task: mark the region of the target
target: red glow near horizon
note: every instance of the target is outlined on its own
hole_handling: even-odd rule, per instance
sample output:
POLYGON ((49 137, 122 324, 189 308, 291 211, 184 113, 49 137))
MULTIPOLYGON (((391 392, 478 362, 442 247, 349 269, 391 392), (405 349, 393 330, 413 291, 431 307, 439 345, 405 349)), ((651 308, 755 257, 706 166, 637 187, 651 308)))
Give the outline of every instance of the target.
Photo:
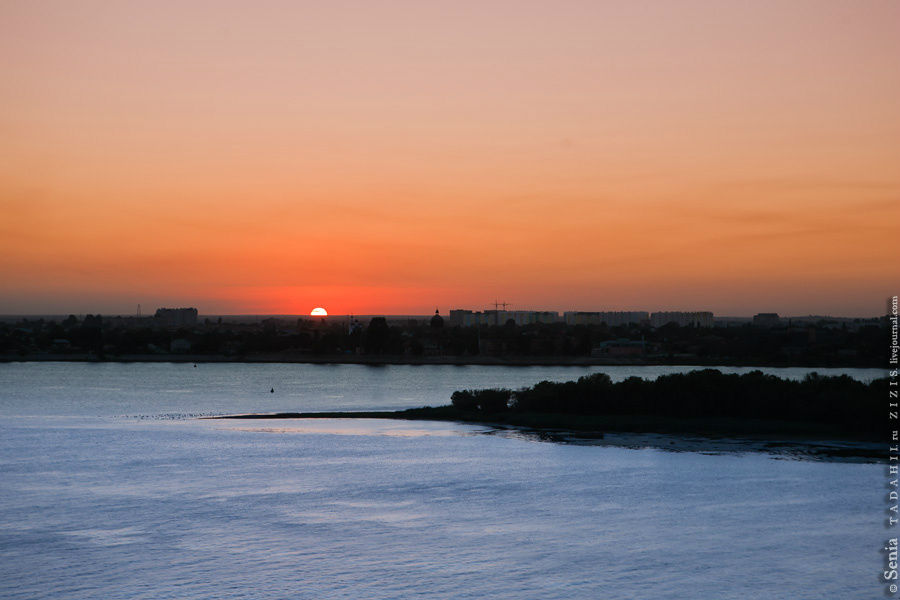
POLYGON ((334 314, 429 314, 439 307, 482 309, 499 298, 522 310, 710 310, 720 315, 785 314, 877 315, 900 278, 894 231, 900 220, 900 171, 895 167, 900 126, 899 2, 846 3, 839 0, 735 3, 695 0, 676 3, 567 2, 565 8, 545 3, 451 3, 275 3, 260 11, 238 0, 220 0, 213 12, 201 2, 180 2, 178 12, 152 3, 80 3, 50 0, 4 7, 0 79, 16 83, 0 91, 0 282, 0 314, 128 313, 142 306, 196 306, 206 314, 306 314, 310 306, 327 305, 334 314))

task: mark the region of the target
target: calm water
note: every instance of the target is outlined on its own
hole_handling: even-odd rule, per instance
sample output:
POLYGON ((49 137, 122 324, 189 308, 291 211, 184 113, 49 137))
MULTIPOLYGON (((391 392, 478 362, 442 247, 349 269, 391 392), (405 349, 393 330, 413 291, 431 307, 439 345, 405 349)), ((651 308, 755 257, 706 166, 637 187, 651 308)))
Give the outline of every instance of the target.
MULTIPOLYGON (((177 417, 252 412, 357 410, 392 410, 448 404, 453 391, 465 388, 507 387, 515 389, 545 380, 568 381, 589 373, 606 372, 616 382, 631 376, 654 378, 664 374, 689 371, 698 367, 507 367, 427 365, 419 366, 310 365, 306 364, 242 364, 200 363, 196 368, 191 364, 160 363, 43 363, 0 363, 0 415, 52 415, 81 416, 164 415, 177 417)), ((812 372, 828 375, 848 374, 866 382, 886 375, 881 369, 849 369, 765 368, 759 370, 785 378, 799 379, 812 372)), ((755 370, 751 368, 719 368, 725 373, 744 373, 755 370)))
MULTIPOLYGON (((12 363, 0 367, 0 598, 608 598, 857 598, 881 596, 885 475, 880 465, 777 460, 762 454, 713 455, 552 444, 490 435, 481 427, 451 424, 329 420, 208 421, 186 415, 256 411, 402 408, 446 403, 451 391, 464 387, 521 386, 545 379, 565 380, 603 369, 616 380, 635 374, 650 377, 679 368, 525 368, 429 366, 221 365, 12 363)), ((847 370, 860 380, 883 375, 879 370, 847 370)), ((802 377, 806 370, 766 370, 784 376, 802 377)))

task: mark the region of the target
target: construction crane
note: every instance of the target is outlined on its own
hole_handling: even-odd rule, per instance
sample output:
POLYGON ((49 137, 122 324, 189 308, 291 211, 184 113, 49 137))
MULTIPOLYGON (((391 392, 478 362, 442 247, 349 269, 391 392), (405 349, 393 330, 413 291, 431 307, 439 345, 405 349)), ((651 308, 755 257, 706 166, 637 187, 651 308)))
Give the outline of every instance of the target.
POLYGON ((505 302, 498 302, 495 298, 494 306, 495 310, 494 319, 495 325, 500 325, 500 319, 499 308, 502 306, 504 312, 506 312, 509 303, 505 302))

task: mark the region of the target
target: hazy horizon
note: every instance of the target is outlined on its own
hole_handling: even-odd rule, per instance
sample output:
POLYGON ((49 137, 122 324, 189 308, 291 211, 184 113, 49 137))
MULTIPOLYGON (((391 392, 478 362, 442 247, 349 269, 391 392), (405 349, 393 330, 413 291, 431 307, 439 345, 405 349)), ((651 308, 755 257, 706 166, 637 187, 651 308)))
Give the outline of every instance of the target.
POLYGON ((212 314, 305 314, 318 305, 333 313, 429 314, 436 306, 478 307, 499 298, 517 306, 569 310, 615 310, 633 306, 667 310, 707 310, 719 315, 785 314, 880 315, 900 276, 894 230, 900 221, 900 136, 899 3, 891 1, 771 0, 749 3, 689 0, 676 3, 566 2, 293 2, 50 2, 0 4, 0 75, 7 84, 0 91, 0 281, 0 314, 121 313, 137 306, 197 306, 212 314))

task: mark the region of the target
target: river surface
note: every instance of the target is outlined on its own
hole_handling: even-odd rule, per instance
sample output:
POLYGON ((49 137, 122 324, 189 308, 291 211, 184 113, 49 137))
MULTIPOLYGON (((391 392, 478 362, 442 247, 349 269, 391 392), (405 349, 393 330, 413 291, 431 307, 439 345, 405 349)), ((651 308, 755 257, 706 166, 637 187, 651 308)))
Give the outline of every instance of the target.
MULTIPOLYGON (((485 427, 458 424, 375 420, 197 420, 196 415, 270 411, 385 410, 445 404, 456 388, 521 387, 545 379, 563 381, 601 370, 617 380, 633 375, 650 377, 691 367, 544 367, 246 364, 0 363, 0 597, 10 599, 153 598, 347 598, 552 598, 567 599, 718 598, 862 598, 883 596, 886 490, 885 465, 791 460, 760 453, 701 453, 556 444, 494 434, 485 427)), ((885 373, 874 369, 814 369, 821 374, 847 374, 866 381, 885 373)), ((760 369, 784 377, 802 377, 813 369, 760 369)))

